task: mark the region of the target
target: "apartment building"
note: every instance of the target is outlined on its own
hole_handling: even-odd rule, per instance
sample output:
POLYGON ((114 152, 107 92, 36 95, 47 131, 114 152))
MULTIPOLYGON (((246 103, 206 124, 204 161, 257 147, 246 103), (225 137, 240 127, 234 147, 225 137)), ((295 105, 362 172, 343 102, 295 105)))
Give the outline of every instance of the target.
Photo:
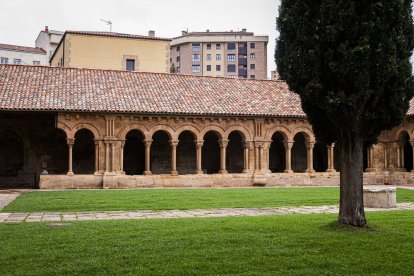
POLYGON ((36 39, 35 43, 35 47, 44 49, 46 52, 46 56, 48 64, 51 56, 52 56, 58 45, 63 36, 64 32, 53 30, 49 30, 48 26, 45 26, 45 29, 39 32, 38 36, 36 39))
POLYGON ((193 75, 214 76, 234 78, 259 79, 267 79, 267 52, 268 36, 255 36, 253 32, 247 32, 245 28, 241 31, 217 32, 211 32, 208 30, 205 32, 189 32, 183 31, 181 36, 174 38, 171 42, 170 63, 177 73, 193 75))
POLYGON ((155 37, 155 31, 149 31, 148 36, 118 33, 112 32, 78 31, 66 31, 56 49, 50 60, 50 66, 96 69, 122 70, 161 73, 170 73, 169 55, 170 51, 170 39, 155 37))
POLYGON ((29 47, 16 45, 4 44, 0 44, 0 64, 6 64, 29 65, 48 65, 47 59, 46 57, 46 53, 43 49, 39 48, 29 47))

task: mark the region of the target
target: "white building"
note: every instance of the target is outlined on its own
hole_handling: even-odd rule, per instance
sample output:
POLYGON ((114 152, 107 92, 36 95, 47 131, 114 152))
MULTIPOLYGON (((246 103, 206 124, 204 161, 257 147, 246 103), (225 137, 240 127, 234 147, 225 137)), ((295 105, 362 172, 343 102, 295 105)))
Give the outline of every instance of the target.
POLYGON ((47 58, 46 51, 40 48, 36 48, 23 46, 4 44, 0 44, 0 64, 12 64, 35 65, 45 65, 45 66, 49 65, 47 58))
POLYGON ((48 64, 49 64, 50 58, 53 54, 60 41, 63 36, 64 32, 52 30, 48 30, 48 26, 45 26, 45 29, 41 31, 40 32, 35 42, 36 47, 44 49, 46 52, 46 56, 48 64))

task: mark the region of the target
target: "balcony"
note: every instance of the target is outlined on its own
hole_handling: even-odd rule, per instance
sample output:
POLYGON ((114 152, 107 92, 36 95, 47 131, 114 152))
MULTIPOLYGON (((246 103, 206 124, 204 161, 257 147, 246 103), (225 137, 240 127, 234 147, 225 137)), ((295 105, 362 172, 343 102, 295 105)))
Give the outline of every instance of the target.
POLYGON ((247 58, 239 58, 238 61, 239 59, 239 63, 237 64, 242 65, 247 65, 247 58))
POLYGON ((239 67, 238 74, 240 76, 248 77, 247 76, 247 69, 242 68, 241 70, 239 67))
POLYGON ((247 55, 247 48, 245 47, 239 47, 238 49, 238 53, 241 55, 247 55))

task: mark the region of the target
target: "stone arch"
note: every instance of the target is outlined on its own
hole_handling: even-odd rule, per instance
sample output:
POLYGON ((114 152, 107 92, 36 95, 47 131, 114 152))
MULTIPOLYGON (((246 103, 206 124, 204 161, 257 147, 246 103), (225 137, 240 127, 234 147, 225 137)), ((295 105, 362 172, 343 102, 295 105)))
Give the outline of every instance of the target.
POLYGON ((414 138, 413 132, 414 134, 414 129, 412 132, 407 128, 406 127, 402 127, 400 128, 396 131, 395 138, 394 136, 395 141, 399 141, 401 136, 404 132, 408 135, 410 141, 411 140, 413 136, 414 138), (411 133, 411 136, 410 134, 411 133))
POLYGON ((205 134, 208 132, 212 131, 216 133, 218 137, 219 140, 224 139, 225 135, 225 131, 224 130, 221 126, 217 125, 208 125, 202 129, 200 133, 200 137, 202 137, 204 139, 205 134))
POLYGON ((179 174, 192 174, 196 172, 196 147, 195 140, 197 140, 197 135, 193 131, 189 130, 183 130, 178 135, 178 142, 176 154, 176 169, 179 174))
POLYGON ((306 145, 307 141, 306 133, 305 133, 301 131, 299 132, 295 132, 297 133, 293 136, 293 140, 294 142, 291 150, 292 166, 292 170, 295 172, 305 172, 307 168, 307 149, 306 145))
POLYGON ((13 132, 18 135, 18 136, 21 140, 23 142, 24 156, 24 165, 25 167, 28 163, 31 155, 32 155, 31 150, 32 148, 30 140, 25 129, 21 127, 12 125, 10 124, 1 124, 0 127, 0 136, 2 132, 13 132))
POLYGON ((242 173, 244 168, 244 151, 243 142, 247 140, 243 133, 240 130, 236 129, 228 134, 227 138, 229 141, 226 150, 226 168, 229 173, 242 173))
POLYGON ((191 132, 193 134, 194 138, 194 140, 202 140, 202 136, 200 136, 200 130, 194 126, 192 125, 182 125, 184 126, 180 126, 175 132, 177 137, 178 140, 178 138, 182 132, 187 131, 191 132))
POLYGON ((265 137, 266 140, 271 140, 274 134, 276 133, 280 133, 286 142, 287 141, 288 141, 290 137, 291 133, 289 129, 288 128, 284 126, 279 125, 274 127, 273 127, 266 132, 265 137))
POLYGON ((271 142, 269 150, 269 170, 273 173, 280 172, 284 172, 286 169, 286 152, 285 143, 288 139, 288 135, 287 135, 280 130, 276 130, 270 138, 271 142))
POLYGON ((151 170, 153 174, 166 174, 170 173, 171 169, 171 158, 172 154, 170 140, 171 142, 171 133, 163 128, 159 128, 161 129, 149 133, 152 133, 151 138, 153 140, 151 146, 150 150, 151 170))
POLYGON ((126 125, 122 128, 121 128, 117 135, 118 139, 126 139, 127 134, 131 131, 134 130, 141 132, 144 137, 144 139, 150 139, 150 137, 148 135, 148 129, 144 126, 140 124, 136 123, 131 123, 126 125))
POLYGON ((143 141, 145 138, 145 134, 140 130, 136 128, 133 128, 127 132, 124 137, 125 141, 123 159, 123 169, 126 175, 140 175, 144 173, 145 169, 145 146, 143 141))
POLYGON ((95 134, 88 128, 81 128, 75 132, 73 137, 75 138, 73 148, 73 172, 76 174, 91 174, 95 172, 95 147, 94 138, 96 138, 95 134))
POLYGON ((170 125, 161 124, 157 124, 148 131, 148 138, 150 138, 151 139, 156 132, 161 131, 165 132, 169 137, 169 140, 177 140, 178 137, 177 137, 175 132, 172 127, 168 126, 170 125))
POLYGON ((328 149, 326 144, 321 142, 317 141, 314 146, 313 151, 313 167, 316 172, 325 172, 328 168, 328 149))
POLYGON ((99 131, 94 125, 87 123, 81 123, 72 127, 70 134, 71 135, 67 135, 67 138, 74 138, 77 132, 83 129, 87 129, 88 130, 93 134, 95 140, 96 139, 100 139, 101 136, 99 131))
POLYGON ((413 170, 413 149, 410 142, 410 136, 408 131, 404 130, 403 130, 399 132, 398 139, 398 143, 397 150, 401 150, 399 155, 400 159, 400 168, 406 171, 410 171, 413 170))
POLYGON ((244 141, 250 141, 252 140, 252 136, 249 130, 243 126, 232 126, 228 128, 227 128, 223 136, 224 137, 227 139, 229 139, 229 136, 231 133, 236 131, 237 132, 241 135, 244 141))
POLYGON ((306 140, 306 142, 315 142, 315 138, 313 133, 311 129, 304 127, 296 127, 291 131, 290 140, 293 141, 295 136, 299 133, 302 133, 304 136, 306 140))
MULTIPOLYGON (((21 170, 24 168, 26 156, 25 145, 24 141, 16 131, 8 129, 6 130, 0 131, 0 176, 17 176, 19 170, 21 170)), ((8 183, 4 183, 5 185, 8 183)))
POLYGON ((71 127, 66 124, 62 122, 58 122, 56 127, 65 133, 66 137, 69 138, 71 133, 71 127))
POLYGON ((202 149, 202 169, 204 173, 211 174, 218 173, 220 169, 220 151, 219 140, 221 139, 220 134, 217 130, 210 130, 206 132, 202 135, 204 141, 202 149))

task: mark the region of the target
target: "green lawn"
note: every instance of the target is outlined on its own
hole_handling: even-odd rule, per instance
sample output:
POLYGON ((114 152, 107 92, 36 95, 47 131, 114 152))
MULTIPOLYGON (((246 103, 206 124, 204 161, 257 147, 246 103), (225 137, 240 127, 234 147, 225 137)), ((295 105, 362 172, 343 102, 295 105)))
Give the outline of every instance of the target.
MULTIPOLYGON (((302 206, 306 205, 311 206, 329 204, 339 204, 339 188, 333 187, 321 187, 319 188, 260 188, 238 189, 152 189, 130 190, 77 190, 55 191, 37 191, 23 194, 5 208, 1 212, 34 212, 47 211, 51 212, 68 211, 144 210, 193 209, 259 207, 302 206)), ((398 189, 397 196, 398 202, 414 202, 414 190, 408 190, 398 189)))
POLYGON ((335 225, 336 215, 297 215, 250 217, 146 220, 100 221, 73 222, 60 226, 44 223, 0 224, 0 275, 120 275, 124 274, 141 275, 199 275, 203 274, 286 275, 414 275, 414 211, 391 211, 366 214, 371 227, 359 229, 335 225))

